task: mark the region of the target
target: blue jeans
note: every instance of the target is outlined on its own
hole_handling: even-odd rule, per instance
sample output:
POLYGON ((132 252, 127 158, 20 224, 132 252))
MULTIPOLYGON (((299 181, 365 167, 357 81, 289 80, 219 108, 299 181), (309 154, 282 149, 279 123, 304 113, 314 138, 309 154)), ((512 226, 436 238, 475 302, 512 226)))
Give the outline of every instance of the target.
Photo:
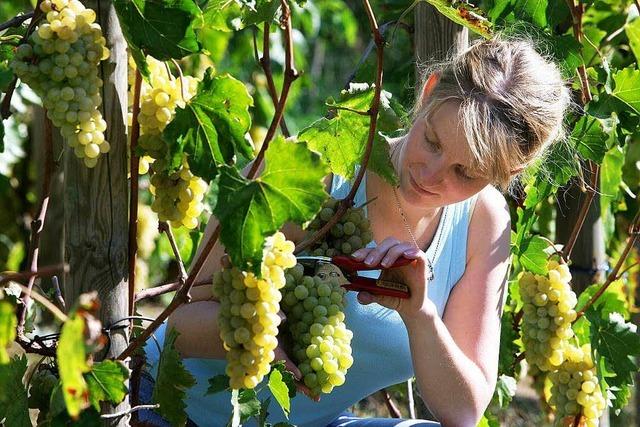
POLYGON ((383 418, 360 418, 349 412, 344 411, 337 419, 330 423, 327 427, 411 427, 415 426, 422 427, 441 427, 440 423, 432 421, 413 419, 383 418))
MULTIPOLYGON (((337 418, 326 427, 411 427, 415 426, 420 427, 440 427, 440 423, 422 420, 406 420, 394 418, 360 418, 349 412, 345 411, 337 418)), ((170 423, 154 411, 145 409, 138 411, 138 418, 139 422, 148 427, 172 427, 170 423)), ((154 379, 147 372, 143 371, 140 378, 139 393, 140 404, 150 404, 153 391, 154 379)), ((186 427, 198 427, 195 423, 188 418, 186 427)))

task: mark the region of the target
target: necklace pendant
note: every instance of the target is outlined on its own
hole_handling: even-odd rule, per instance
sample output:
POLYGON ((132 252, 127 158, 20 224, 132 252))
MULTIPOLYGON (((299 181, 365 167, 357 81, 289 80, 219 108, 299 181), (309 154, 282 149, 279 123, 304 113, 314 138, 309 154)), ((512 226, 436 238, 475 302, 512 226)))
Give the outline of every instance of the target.
POLYGON ((427 279, 429 282, 433 281, 435 277, 434 275, 434 271, 433 266, 431 260, 427 259, 427 279))

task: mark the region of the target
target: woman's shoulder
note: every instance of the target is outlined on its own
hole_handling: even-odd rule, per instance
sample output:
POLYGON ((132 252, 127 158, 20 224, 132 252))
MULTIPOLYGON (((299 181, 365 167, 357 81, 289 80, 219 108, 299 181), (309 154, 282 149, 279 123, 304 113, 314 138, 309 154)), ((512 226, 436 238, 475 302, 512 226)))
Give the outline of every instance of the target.
POLYGON ((468 245, 467 258, 469 259, 476 254, 483 253, 488 254, 492 253, 491 248, 498 245, 509 249, 511 224, 509 208, 505 198, 501 192, 491 185, 488 185, 478 193, 470 221, 468 235, 468 245))

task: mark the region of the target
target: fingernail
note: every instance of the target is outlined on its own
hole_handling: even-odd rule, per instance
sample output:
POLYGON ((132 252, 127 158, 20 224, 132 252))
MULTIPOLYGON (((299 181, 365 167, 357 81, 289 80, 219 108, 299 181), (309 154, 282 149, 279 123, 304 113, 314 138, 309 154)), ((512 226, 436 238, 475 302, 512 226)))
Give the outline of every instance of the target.
POLYGON ((371 257, 367 257, 365 261, 365 264, 371 265, 373 262, 373 257, 369 256, 371 257))
POLYGON ((403 252, 403 255, 408 256, 416 256, 419 254, 419 250, 415 249, 410 249, 408 250, 403 252))
POLYGON ((386 259, 382 261, 381 264, 383 267, 387 267, 389 263, 388 260, 387 261, 386 259))

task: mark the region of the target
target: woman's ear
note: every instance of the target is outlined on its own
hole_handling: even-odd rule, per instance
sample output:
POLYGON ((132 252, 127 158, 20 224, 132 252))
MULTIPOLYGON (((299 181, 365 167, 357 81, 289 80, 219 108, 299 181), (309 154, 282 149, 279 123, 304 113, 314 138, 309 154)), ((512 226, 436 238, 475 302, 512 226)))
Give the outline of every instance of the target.
POLYGON ((420 101, 420 105, 424 105, 426 101, 429 97, 433 91, 440 77, 439 72, 435 72, 431 73, 424 85, 420 101))

